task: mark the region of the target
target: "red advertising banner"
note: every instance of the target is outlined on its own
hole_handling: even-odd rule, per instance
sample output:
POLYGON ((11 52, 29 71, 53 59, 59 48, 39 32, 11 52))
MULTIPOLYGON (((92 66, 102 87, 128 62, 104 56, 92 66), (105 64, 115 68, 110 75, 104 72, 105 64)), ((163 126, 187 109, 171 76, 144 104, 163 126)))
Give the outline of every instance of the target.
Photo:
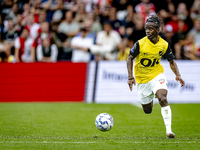
POLYGON ((84 99, 85 86, 86 82, 87 64, 85 63, 57 62, 59 63, 22 63, 10 64, 6 63, 4 64, 0 64, 0 102, 49 102, 70 101, 83 101, 84 99))

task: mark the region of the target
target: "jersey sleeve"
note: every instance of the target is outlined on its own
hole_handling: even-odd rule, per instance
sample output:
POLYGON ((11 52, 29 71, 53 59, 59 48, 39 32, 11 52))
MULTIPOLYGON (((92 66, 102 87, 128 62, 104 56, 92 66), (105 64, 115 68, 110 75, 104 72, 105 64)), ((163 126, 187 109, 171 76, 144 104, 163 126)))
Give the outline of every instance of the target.
POLYGON ((170 61, 174 59, 175 59, 175 57, 172 52, 172 50, 169 44, 168 43, 168 47, 166 53, 163 55, 165 59, 166 58, 169 62, 170 61))
POLYGON ((130 55, 131 55, 135 58, 139 53, 139 42, 137 41, 130 50, 130 55))

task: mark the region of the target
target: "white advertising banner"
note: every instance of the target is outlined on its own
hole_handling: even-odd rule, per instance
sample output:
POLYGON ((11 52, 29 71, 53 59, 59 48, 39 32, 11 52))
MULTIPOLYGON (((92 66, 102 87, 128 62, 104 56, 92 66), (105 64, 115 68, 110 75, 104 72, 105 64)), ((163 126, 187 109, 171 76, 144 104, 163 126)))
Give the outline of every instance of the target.
MULTIPOLYGON (((95 102, 98 103, 136 103, 140 102, 140 101, 135 85, 132 91, 130 91, 127 83, 128 77, 126 65, 125 61, 99 61, 98 71, 96 84, 95 97, 95 102)), ((185 86, 183 87, 175 80, 175 76, 170 67, 168 61, 162 60, 161 63, 163 65, 168 82, 168 103, 200 103, 200 61, 180 61, 176 60, 178 67, 185 82, 185 86)), ((158 101, 156 98, 154 101, 156 104, 158 101)))

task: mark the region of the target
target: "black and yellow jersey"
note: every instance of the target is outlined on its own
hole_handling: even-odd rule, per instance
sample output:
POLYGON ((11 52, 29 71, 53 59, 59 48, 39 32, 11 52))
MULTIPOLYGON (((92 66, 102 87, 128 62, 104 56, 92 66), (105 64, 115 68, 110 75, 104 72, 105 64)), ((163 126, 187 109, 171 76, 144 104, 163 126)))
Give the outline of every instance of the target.
POLYGON ((131 47, 130 54, 135 58, 135 62, 134 69, 136 82, 140 84, 146 83, 150 81, 158 75, 164 72, 164 69, 160 62, 161 61, 161 57, 163 56, 169 61, 173 60, 174 58, 174 56, 170 47, 168 43, 163 39, 159 36, 159 40, 156 44, 152 43, 145 35, 145 37, 137 41, 132 48, 131 47))

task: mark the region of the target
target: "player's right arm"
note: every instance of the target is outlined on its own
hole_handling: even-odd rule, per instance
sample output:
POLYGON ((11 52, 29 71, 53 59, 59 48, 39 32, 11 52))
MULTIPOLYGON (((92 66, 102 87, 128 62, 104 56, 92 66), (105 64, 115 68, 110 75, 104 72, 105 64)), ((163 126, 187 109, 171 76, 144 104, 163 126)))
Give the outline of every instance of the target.
POLYGON ((128 77, 128 82, 127 82, 131 91, 132 91, 132 88, 133 84, 136 85, 135 78, 133 76, 133 60, 139 53, 139 44, 137 41, 131 49, 127 59, 127 63, 128 77))

